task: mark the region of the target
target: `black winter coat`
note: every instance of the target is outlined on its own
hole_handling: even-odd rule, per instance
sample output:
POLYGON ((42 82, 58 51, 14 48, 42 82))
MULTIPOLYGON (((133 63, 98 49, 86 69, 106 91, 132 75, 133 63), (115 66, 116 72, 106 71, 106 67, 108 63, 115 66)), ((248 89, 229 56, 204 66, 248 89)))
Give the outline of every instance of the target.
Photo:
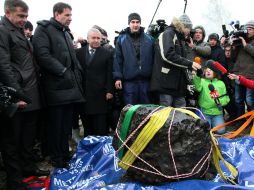
POLYGON ((84 100, 82 86, 82 78, 81 71, 82 69, 76 57, 75 52, 72 41, 71 35, 69 29, 65 27, 58 22, 53 18, 51 18, 50 21, 39 21, 33 37, 33 43, 35 51, 36 58, 41 69, 41 78, 47 105, 61 105, 79 102, 83 102, 84 100))
POLYGON ((151 91, 167 94, 178 97, 184 96, 187 86, 187 81, 186 77, 185 70, 192 67, 192 62, 186 59, 186 54, 184 46, 185 42, 183 41, 184 37, 183 34, 176 30, 175 26, 170 26, 160 35, 155 44, 155 57, 151 82, 151 91))
POLYGON ((226 68, 227 67, 225 53, 223 49, 220 45, 215 45, 217 46, 212 46, 211 49, 211 55, 210 53, 209 59, 211 59, 215 61, 218 61, 222 66, 226 68))
POLYGON ((19 92, 24 94, 27 98, 31 99, 32 103, 28 105, 25 109, 21 109, 20 111, 29 111, 38 110, 40 107, 40 98, 38 84, 38 73, 36 68, 36 64, 33 57, 33 48, 31 44, 24 35, 23 30, 18 28, 11 23, 6 17, 3 17, 0 24, 0 81, 3 85, 15 88, 19 92))
POLYGON ((108 112, 108 103, 106 99, 106 93, 110 93, 113 94, 113 81, 112 70, 113 60, 112 53, 103 47, 97 48, 95 53, 92 59, 89 64, 89 58, 88 45, 87 45, 77 50, 77 57, 83 69, 84 77, 84 83, 83 81, 85 92, 85 96, 86 100, 85 107, 83 110, 86 114, 104 114, 108 112))

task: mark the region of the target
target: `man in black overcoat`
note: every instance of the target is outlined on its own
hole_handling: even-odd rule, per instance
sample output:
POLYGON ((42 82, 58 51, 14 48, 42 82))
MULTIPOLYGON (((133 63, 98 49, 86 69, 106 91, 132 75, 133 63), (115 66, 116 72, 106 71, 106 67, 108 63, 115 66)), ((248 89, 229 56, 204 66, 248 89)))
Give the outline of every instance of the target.
POLYGON ((59 2, 54 5, 53 10, 54 17, 48 20, 39 21, 33 37, 33 43, 37 60, 41 70, 41 80, 46 102, 48 123, 48 145, 50 158, 53 166, 59 168, 67 167, 68 161, 70 160, 69 149, 69 145, 68 141, 72 131, 74 110, 75 105, 85 101, 84 100, 82 86, 82 77, 81 73, 82 69, 76 57, 74 48, 72 35, 70 32, 69 25, 72 20, 72 10, 71 6, 65 3, 59 2))
POLYGON ((14 88, 20 96, 25 97, 25 99, 21 99, 13 100, 18 108, 17 112, 10 115, 5 115, 0 112, 0 139, 2 146, 2 156, 7 174, 7 189, 11 190, 15 189, 19 190, 26 189, 22 181, 23 177, 33 175, 48 175, 50 171, 45 171, 39 170, 34 162, 33 157, 32 150, 34 143, 39 110, 41 106, 40 103, 40 97, 38 85, 38 72, 33 55, 33 48, 29 41, 26 38, 23 31, 23 27, 27 20, 28 14, 28 6, 23 0, 6 0, 4 5, 5 15, 2 19, 0 25, 0 82, 5 86, 14 88))

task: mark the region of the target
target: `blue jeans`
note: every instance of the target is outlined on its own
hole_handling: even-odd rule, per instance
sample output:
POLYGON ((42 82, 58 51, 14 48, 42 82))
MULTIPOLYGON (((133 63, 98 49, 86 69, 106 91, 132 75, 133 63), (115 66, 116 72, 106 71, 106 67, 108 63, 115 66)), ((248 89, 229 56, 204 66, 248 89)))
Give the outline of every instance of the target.
POLYGON ((247 105, 248 111, 254 110, 254 90, 247 88, 244 86, 240 85, 236 83, 235 86, 235 101, 237 109, 237 115, 238 117, 244 114, 245 112, 245 102, 247 105))
POLYGON ((124 101, 125 105, 129 104, 133 105, 140 104, 150 104, 150 82, 147 80, 135 80, 131 81, 124 81, 123 86, 123 91, 124 101))
MULTIPOLYGON (((223 114, 219 115, 212 115, 204 114, 204 115, 206 119, 209 123, 211 127, 212 128, 213 128, 219 125, 224 123, 224 121, 223 114)), ((217 133, 221 134, 225 133, 225 127, 222 128, 218 130, 217 129, 217 133)))
POLYGON ((170 95, 166 94, 160 94, 159 99, 160 99, 159 102, 160 100, 160 105, 167 106, 171 106, 176 108, 185 107, 186 107, 186 101, 184 97, 174 97, 170 95))

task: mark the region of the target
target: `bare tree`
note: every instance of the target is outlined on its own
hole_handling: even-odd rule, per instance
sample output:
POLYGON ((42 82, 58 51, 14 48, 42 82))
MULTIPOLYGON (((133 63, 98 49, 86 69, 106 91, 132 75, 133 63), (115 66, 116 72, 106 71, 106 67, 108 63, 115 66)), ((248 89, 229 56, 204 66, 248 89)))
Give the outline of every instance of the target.
POLYGON ((206 24, 205 27, 207 34, 214 33, 214 32, 219 34, 220 36, 222 33, 222 24, 228 24, 230 20, 231 15, 227 8, 226 3, 226 1, 218 0, 209 0, 207 6, 206 10, 208 10, 204 13, 203 14, 203 18, 206 24))

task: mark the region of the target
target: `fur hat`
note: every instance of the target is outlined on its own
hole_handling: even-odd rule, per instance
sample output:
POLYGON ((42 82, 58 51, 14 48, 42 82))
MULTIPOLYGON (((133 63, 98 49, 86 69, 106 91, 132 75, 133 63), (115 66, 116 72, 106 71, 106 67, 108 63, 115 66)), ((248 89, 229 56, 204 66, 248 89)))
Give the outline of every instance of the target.
POLYGON ((131 13, 128 17, 128 24, 133 20, 139 20, 141 24, 141 18, 139 14, 137 13, 131 13))
POLYGON ((185 13, 179 17, 180 22, 183 24, 184 24, 184 26, 188 28, 192 28, 192 22, 188 16, 189 15, 186 15, 185 13))
POLYGON ((250 20, 252 21, 249 21, 246 23, 244 27, 247 29, 248 28, 253 28, 254 30, 254 20, 250 20))

